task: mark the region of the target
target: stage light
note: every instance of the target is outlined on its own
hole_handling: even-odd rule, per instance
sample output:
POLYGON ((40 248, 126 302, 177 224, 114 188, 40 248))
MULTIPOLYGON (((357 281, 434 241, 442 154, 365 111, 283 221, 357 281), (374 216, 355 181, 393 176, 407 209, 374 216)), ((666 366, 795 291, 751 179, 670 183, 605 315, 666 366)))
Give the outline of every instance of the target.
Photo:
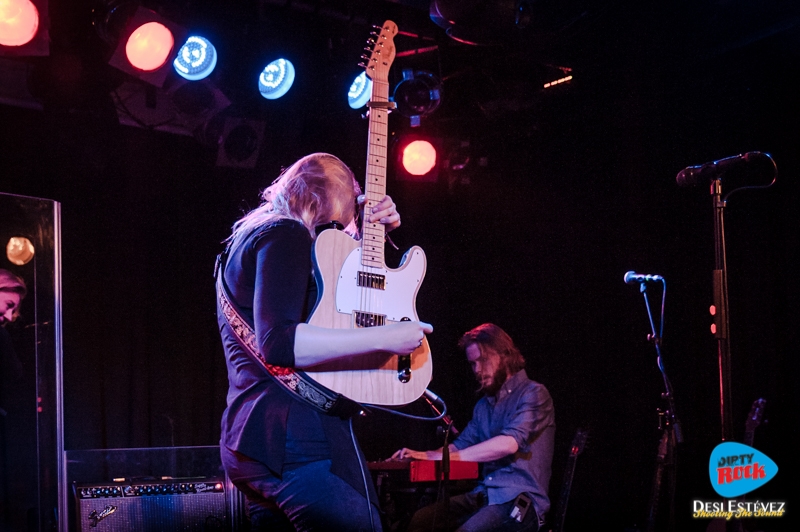
POLYGON ((402 181, 433 182, 437 180, 439 172, 439 156, 442 146, 441 139, 434 137, 415 134, 402 136, 395 145, 395 175, 397 179, 402 181))
POLYGON ((179 79, 172 84, 167 92, 170 96, 170 100, 179 113, 179 119, 191 132, 209 122, 232 103, 213 83, 211 79, 205 79, 194 81, 179 79))
POLYGON ((430 142, 423 140, 417 140, 410 143, 403 149, 402 160, 403 168, 410 174, 416 176, 422 176, 430 172, 436 164, 437 160, 437 154, 435 149, 430 142))
MULTIPOLYGON (((110 65, 157 87, 162 87, 169 72, 169 63, 177 52, 175 42, 185 42, 187 30, 148 9, 139 6, 129 19, 119 37, 116 48, 109 62, 110 65)), ((120 16, 125 16, 127 12, 120 7, 117 11, 120 16)))
POLYGON ((9 261, 18 266, 26 265, 34 257, 35 251, 31 242, 28 238, 19 236, 21 237, 11 237, 8 242, 6 248, 6 255, 9 261))
POLYGON ((266 66, 259 76, 258 83, 259 91, 264 98, 272 100, 277 99, 286 94, 293 84, 295 77, 295 69, 292 63, 288 60, 281 58, 273 61, 266 66))
POLYGON ((38 11, 33 3, 28 0, 0 0, 0 45, 9 46, 20 46, 29 43, 34 37, 38 29, 39 23, 39 16, 38 11))
POLYGON ((358 109, 366 105, 371 96, 372 90, 372 80, 367 77, 365 71, 363 71, 353 81, 348 92, 348 100, 349 106, 353 109, 358 109))
POLYGON ((425 71, 407 69, 402 71, 403 79, 396 86, 394 91, 393 100, 396 104, 398 112, 409 118, 412 127, 420 126, 422 117, 427 116, 434 112, 440 104, 442 91, 441 82, 433 73, 425 71))
POLYGON ((48 21, 47 12, 47 0, 0 0, 0 55, 16 55, 21 56, 48 55, 49 47, 47 32, 48 21))
POLYGON ((228 167, 246 169, 251 169, 255 167, 258 160, 261 145, 264 137, 265 123, 261 121, 241 118, 227 117, 220 137, 216 165, 222 167, 228 167))
POLYGON ((173 66, 178 74, 187 80, 194 81, 203 79, 210 75, 216 66, 217 60, 217 56, 216 49, 210 41, 200 36, 190 36, 179 51, 177 56, 173 62, 173 66))
POLYGON ((150 72, 163 66, 167 61, 174 47, 174 37, 168 28, 157 22, 149 22, 135 29, 128 39, 125 47, 126 55, 131 65, 140 70, 150 72))

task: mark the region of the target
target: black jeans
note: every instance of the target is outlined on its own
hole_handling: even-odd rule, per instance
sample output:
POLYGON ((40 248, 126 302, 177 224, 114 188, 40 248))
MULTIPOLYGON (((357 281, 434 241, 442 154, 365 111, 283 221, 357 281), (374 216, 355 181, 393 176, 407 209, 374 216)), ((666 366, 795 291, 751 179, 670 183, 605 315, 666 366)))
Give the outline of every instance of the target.
POLYGON ((539 518, 534 508, 530 507, 523 520, 519 522, 511 516, 515 501, 490 506, 485 491, 475 491, 451 497, 448 503, 439 502, 421 509, 414 514, 406 532, 453 532, 537 532, 540 526, 539 518))

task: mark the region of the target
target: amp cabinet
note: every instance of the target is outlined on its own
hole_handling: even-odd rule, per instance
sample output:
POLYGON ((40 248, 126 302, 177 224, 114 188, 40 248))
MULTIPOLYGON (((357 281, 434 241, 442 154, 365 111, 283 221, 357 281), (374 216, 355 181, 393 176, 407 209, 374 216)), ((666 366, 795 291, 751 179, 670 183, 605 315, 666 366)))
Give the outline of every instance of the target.
POLYGON ((77 532, 126 532, 231 531, 231 520, 226 510, 225 479, 193 478, 133 481, 127 480, 103 483, 73 483, 73 492, 76 504, 77 532))

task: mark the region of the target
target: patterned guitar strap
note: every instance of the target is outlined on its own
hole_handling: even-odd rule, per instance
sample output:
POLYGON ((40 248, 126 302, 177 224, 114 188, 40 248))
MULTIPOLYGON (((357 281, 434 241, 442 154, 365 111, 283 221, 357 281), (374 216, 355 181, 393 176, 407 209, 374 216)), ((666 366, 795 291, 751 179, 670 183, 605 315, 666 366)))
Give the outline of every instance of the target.
POLYGON ((303 372, 290 368, 269 364, 259 350, 253 325, 248 321, 229 295, 224 279, 224 273, 229 247, 217 257, 214 272, 216 280, 217 301, 219 310, 222 314, 241 347, 264 367, 272 378, 286 391, 295 398, 323 413, 344 418, 350 417, 365 410, 362 406, 340 394, 332 391, 313 380, 303 372))

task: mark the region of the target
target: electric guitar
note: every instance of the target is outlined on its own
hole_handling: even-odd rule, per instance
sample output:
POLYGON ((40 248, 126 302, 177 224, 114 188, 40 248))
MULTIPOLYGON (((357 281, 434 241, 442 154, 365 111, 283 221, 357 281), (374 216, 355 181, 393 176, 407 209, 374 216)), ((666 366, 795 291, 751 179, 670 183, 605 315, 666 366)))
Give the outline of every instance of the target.
MULTIPOLYGON (((397 269, 387 269, 384 258, 385 226, 379 223, 367 223, 365 215, 362 226, 362 238, 359 242, 340 230, 329 229, 319 233, 313 249, 314 269, 320 296, 307 323, 317 326, 338 329, 382 326, 405 320, 417 320, 416 296, 426 271, 426 259, 423 250, 416 245, 407 251, 397 269)), ((343 358, 306 369, 305 373, 320 384, 357 402, 381 405, 402 405, 412 402, 421 396, 431 380, 432 366, 431 355, 427 339, 423 338, 422 344, 411 353, 381 353, 343 358)), ((369 56, 364 56, 366 73, 372 81, 372 91, 369 106, 369 135, 365 192, 365 212, 386 196, 386 179, 388 114, 393 105, 388 96, 388 72, 395 55, 393 39, 398 30, 395 23, 387 20, 373 35, 369 56)))
POLYGON ((553 520, 553 526, 550 532, 563 532, 568 502, 569 498, 578 456, 583 452, 588 436, 588 431, 581 428, 578 428, 572 442, 562 483, 562 487, 553 520))
POLYGON ((761 424, 764 409, 766 405, 766 399, 760 398, 753 402, 745 424, 745 432, 744 443, 747 445, 753 447, 755 429, 761 424))

